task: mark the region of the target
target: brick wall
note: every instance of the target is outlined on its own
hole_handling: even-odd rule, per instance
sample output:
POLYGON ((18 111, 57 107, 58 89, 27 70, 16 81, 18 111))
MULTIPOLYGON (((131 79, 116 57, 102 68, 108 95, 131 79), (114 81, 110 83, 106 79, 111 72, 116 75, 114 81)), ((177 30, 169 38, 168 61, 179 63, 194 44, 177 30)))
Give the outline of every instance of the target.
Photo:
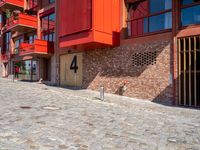
POLYGON ((168 40, 164 40, 160 41, 156 41, 149 43, 138 44, 134 44, 130 46, 122 46, 114 48, 106 49, 101 49, 90 51, 84 52, 83 57, 83 66, 84 70, 83 75, 83 88, 86 88, 94 90, 98 90, 101 85, 105 86, 105 91, 109 93, 113 93, 132 97, 144 99, 148 99, 156 102, 167 103, 171 103, 173 98, 173 92, 171 71, 170 67, 172 63, 170 62, 171 56, 171 42, 168 40), (121 87, 122 87, 124 81, 127 81, 127 89, 124 93, 121 87), (156 59, 152 57, 156 50, 156 59), (145 61, 147 65, 140 64, 145 61), (132 59, 134 54, 134 64, 132 59))

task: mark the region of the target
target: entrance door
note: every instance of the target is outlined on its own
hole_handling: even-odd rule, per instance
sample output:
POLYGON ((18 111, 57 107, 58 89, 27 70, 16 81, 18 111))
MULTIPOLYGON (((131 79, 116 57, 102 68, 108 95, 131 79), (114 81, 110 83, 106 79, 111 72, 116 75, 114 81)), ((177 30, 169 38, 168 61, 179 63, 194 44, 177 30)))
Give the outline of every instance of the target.
POLYGON ((200 36, 196 36, 192 37, 187 37, 178 39, 178 43, 179 63, 179 77, 178 81, 179 85, 179 104, 185 106, 189 106, 200 107, 200 60, 200 36))
POLYGON ((61 86, 73 86, 78 87, 82 85, 82 53, 75 53, 73 54, 61 55, 60 58, 60 82, 61 86))
POLYGON ((37 76, 38 72, 37 61, 35 60, 24 60, 26 61, 22 61, 16 62, 14 64, 14 68, 15 78, 22 80, 33 81, 37 81, 37 76), (17 67, 18 69, 15 68, 17 67))

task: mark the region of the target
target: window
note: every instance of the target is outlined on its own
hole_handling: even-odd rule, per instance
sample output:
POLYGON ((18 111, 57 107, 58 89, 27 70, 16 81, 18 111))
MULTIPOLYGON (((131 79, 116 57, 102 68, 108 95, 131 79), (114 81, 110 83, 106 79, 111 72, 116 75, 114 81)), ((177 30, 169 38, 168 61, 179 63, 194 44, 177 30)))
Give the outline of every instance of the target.
POLYGON ((15 45, 14 54, 18 54, 19 50, 20 44, 24 42, 24 41, 23 37, 21 37, 16 40, 15 41, 15 45))
POLYGON ((6 34, 5 32, 5 51, 6 53, 10 51, 10 42, 11 36, 11 32, 7 32, 6 34))
POLYGON ((55 13, 51 13, 53 14, 50 14, 46 16, 41 18, 42 22, 41 20, 42 24, 42 31, 43 29, 42 35, 42 39, 48 41, 55 41, 55 13))
POLYGON ((2 14, 0 14, 0 24, 2 24, 2 14))
POLYGON ((173 28, 172 27, 172 0, 147 0, 139 2, 131 4, 130 5, 128 11, 128 35, 131 36, 139 36, 152 32, 154 32, 169 29, 173 28))
POLYGON ((181 0, 181 26, 186 26, 194 24, 200 24, 200 0, 181 0))
POLYGON ((49 0, 49 3, 54 3, 56 1, 54 0, 49 0))
POLYGON ((45 7, 49 5, 50 4, 55 3, 55 0, 42 0, 41 3, 42 1, 42 6, 45 7))
POLYGON ((171 17, 172 19, 172 14, 173 13, 169 12, 167 13, 166 13, 159 15, 149 17, 149 32, 154 32, 160 30, 166 29, 170 29, 172 26, 172 22, 171 17))
POLYGON ((150 0, 150 12, 151 14, 158 13, 162 11, 163 11, 167 10, 172 9, 172 1, 170 0, 150 0))
POLYGON ((28 38, 28 42, 29 44, 33 44, 35 39, 37 39, 37 35, 35 34, 31 35, 29 35, 28 38))
POLYGON ((192 4, 198 2, 200 2, 200 0, 181 0, 181 5, 185 6, 184 5, 192 4))

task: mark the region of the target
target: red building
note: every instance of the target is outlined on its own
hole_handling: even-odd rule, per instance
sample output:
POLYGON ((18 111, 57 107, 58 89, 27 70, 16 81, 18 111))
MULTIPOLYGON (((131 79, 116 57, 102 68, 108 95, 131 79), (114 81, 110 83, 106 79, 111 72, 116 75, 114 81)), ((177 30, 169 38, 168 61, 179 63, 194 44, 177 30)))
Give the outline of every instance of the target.
POLYGON ((42 78, 44 80, 51 81, 51 65, 52 57, 54 53, 55 29, 55 5, 54 0, 3 0, 0 2, 1 18, 1 59, 2 63, 1 68, 1 76, 8 77, 13 74, 17 79, 24 80, 36 81, 42 78), (19 68, 17 73, 15 68, 19 68))
MULTIPOLYGON (((51 81, 52 84, 56 84, 62 86, 75 86, 95 90, 99 90, 99 86, 104 86, 107 92, 143 99, 147 99, 159 103, 198 107, 200 106, 200 96, 199 92, 200 86, 199 65, 200 31, 200 1, 196 0, 80 0, 56 0, 55 5, 56 23, 51 19, 51 15, 54 11, 54 4, 41 5, 43 1, 38 2, 39 6, 33 9, 26 4, 21 8, 19 4, 15 4, 15 9, 9 8, 12 10, 19 9, 24 12, 28 12, 31 10, 38 11, 35 15, 23 14, 18 16, 19 20, 14 25, 8 21, 7 30, 11 30, 12 35, 7 31, 2 32, 2 45, 10 45, 7 40, 14 36, 16 31, 24 31, 28 30, 37 32, 37 40, 32 44, 27 46, 26 43, 20 44, 23 51, 19 56, 14 56, 6 51, 7 46, 2 47, 2 61, 5 66, 9 61, 16 62, 32 57, 27 60, 43 59, 42 63, 38 63, 39 68, 43 68, 38 73, 37 80, 41 78, 51 81), (51 42, 55 32, 55 37, 54 50, 51 42), (23 20, 27 17, 32 17, 30 22, 23 20), (37 27, 35 25, 34 17, 36 17, 37 27), (21 29, 22 23, 24 23, 24 27, 21 29)), ((2 9, 2 16, 6 13, 6 9, 2 9)), ((4 6, 10 6, 10 3, 4 6)), ((5 24, 4 19, 1 20, 5 24)))

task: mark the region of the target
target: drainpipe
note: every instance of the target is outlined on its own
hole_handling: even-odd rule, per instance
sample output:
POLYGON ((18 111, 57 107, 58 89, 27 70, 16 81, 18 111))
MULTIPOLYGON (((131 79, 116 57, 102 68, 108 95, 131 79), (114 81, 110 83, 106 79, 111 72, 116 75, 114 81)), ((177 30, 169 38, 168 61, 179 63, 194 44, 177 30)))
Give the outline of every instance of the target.
POLYGON ((59 56, 58 52, 59 50, 59 46, 58 41, 59 43, 58 36, 58 23, 59 19, 58 21, 57 9, 58 1, 55 1, 55 12, 56 18, 55 33, 55 37, 54 52, 54 58, 55 56, 54 63, 54 67, 55 71, 52 72, 54 72, 54 76, 55 80, 54 78, 55 81, 54 81, 57 86, 58 86, 60 85, 59 80, 60 80, 59 77, 60 79, 59 74, 59 64, 60 66, 59 60, 59 56))

